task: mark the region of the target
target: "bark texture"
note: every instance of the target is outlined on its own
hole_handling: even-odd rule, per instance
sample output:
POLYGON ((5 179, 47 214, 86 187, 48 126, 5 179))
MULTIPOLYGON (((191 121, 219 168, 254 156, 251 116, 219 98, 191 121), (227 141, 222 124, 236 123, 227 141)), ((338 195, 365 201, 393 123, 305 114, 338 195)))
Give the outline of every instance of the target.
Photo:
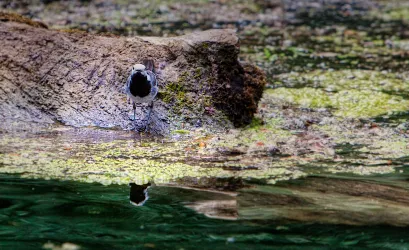
POLYGON ((123 88, 133 64, 139 63, 144 59, 153 59, 158 72, 159 93, 149 127, 158 133, 166 134, 170 129, 180 127, 182 123, 201 125, 213 125, 228 126, 232 124, 238 126, 249 123, 255 112, 265 84, 264 74, 256 67, 249 65, 241 65, 237 60, 239 41, 233 30, 213 30, 172 38, 137 37, 129 38, 109 36, 98 36, 76 31, 61 31, 47 29, 45 25, 14 15, 0 13, 0 118, 4 120, 19 120, 28 122, 47 123, 60 122, 68 125, 80 126, 118 127, 129 129, 140 126, 144 123, 144 114, 146 107, 137 107, 137 121, 131 121, 129 117, 132 107, 128 102, 123 88))

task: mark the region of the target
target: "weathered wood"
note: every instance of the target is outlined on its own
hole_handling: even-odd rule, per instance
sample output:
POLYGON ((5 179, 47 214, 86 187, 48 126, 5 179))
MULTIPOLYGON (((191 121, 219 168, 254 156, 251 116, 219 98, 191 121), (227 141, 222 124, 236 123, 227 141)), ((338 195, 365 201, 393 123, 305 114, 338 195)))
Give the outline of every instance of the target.
POLYGON ((28 19, 19 19, 14 15, 2 13, 0 19, 0 120, 18 120, 41 123, 51 123, 58 121, 68 125, 79 126, 120 127, 124 129, 130 129, 143 123, 145 107, 138 107, 138 120, 134 122, 129 119, 132 107, 128 102, 123 87, 133 64, 139 63, 144 59, 154 59, 158 71, 159 95, 155 105, 153 118, 150 127, 153 131, 163 134, 183 123, 226 126, 234 125, 238 126, 248 123, 256 110, 265 82, 264 74, 254 66, 240 64, 237 59, 239 41, 233 30, 213 30, 172 38, 135 37, 131 38, 108 36, 97 36, 81 32, 51 30, 28 19), (225 123, 223 117, 227 117, 230 122, 225 123))

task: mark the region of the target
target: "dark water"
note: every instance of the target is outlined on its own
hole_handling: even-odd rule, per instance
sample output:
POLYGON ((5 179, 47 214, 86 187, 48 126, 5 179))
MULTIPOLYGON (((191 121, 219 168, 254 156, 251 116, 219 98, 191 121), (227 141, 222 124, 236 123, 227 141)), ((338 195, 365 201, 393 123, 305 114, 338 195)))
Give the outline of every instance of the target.
MULTIPOLYGON (((153 186, 149 188, 149 198, 143 206, 134 206, 129 202, 129 186, 103 186, 98 184, 22 179, 14 176, 0 175, 0 249, 41 249, 48 241, 58 246, 68 241, 81 247, 83 249, 265 249, 409 249, 409 228, 383 225, 363 226, 328 224, 313 222, 304 223, 279 220, 255 219, 240 215, 242 207, 251 208, 256 215, 258 206, 262 207, 269 198, 264 192, 264 199, 253 199, 251 206, 242 200, 237 205, 237 220, 231 220, 235 216, 233 211, 219 211, 219 215, 230 215, 230 220, 213 218, 209 218, 187 207, 204 200, 212 200, 222 204, 228 198, 235 200, 247 195, 239 191, 237 197, 220 193, 170 187, 153 186)), ((263 188, 252 185, 255 193, 263 188)), ((262 197, 253 192, 251 197, 262 197)), ((231 207, 226 210, 236 209, 231 207)))

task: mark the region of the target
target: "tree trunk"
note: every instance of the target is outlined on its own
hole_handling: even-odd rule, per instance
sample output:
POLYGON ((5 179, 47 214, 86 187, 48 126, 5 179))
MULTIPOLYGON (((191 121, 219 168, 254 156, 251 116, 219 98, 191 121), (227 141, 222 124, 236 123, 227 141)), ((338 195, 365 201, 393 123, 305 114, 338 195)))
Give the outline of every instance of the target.
POLYGON ((255 112, 265 84, 264 74, 254 66, 240 64, 237 59, 239 50, 237 38, 233 30, 211 30, 179 37, 169 38, 137 37, 129 38, 110 36, 97 36, 77 31, 61 31, 47 29, 45 25, 16 15, 0 13, 0 118, 4 121, 23 121, 31 123, 53 123, 58 121, 64 124, 77 126, 119 127, 125 129, 140 127, 144 123, 146 106, 137 107, 137 121, 131 121, 132 106, 124 93, 124 85, 134 63, 141 63, 143 59, 153 59, 157 70, 159 91, 149 128, 160 134, 166 134, 169 130, 182 127, 205 126, 223 128, 232 124, 238 126, 249 123, 255 112))

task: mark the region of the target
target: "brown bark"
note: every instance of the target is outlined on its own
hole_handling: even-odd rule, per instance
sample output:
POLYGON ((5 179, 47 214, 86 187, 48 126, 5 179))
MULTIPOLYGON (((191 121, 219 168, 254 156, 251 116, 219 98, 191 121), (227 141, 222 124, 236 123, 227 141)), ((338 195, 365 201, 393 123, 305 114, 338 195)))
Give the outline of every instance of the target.
POLYGON ((134 37, 130 38, 107 36, 97 36, 81 32, 50 30, 39 23, 0 12, 0 120, 17 120, 40 123, 51 123, 58 121, 68 125, 79 126, 119 127, 129 129, 143 125, 145 107, 138 107, 137 121, 133 122, 128 118, 133 107, 127 101, 123 88, 133 64, 139 63, 144 59, 153 59, 158 70, 159 95, 155 102, 154 113, 150 126, 153 131, 163 134, 185 122, 192 124, 199 119, 203 124, 227 126, 223 122, 224 115, 236 126, 248 123, 256 110, 265 82, 264 74, 256 68, 248 65, 243 67, 237 60, 238 50, 238 39, 232 30, 211 30, 174 38, 134 37))

